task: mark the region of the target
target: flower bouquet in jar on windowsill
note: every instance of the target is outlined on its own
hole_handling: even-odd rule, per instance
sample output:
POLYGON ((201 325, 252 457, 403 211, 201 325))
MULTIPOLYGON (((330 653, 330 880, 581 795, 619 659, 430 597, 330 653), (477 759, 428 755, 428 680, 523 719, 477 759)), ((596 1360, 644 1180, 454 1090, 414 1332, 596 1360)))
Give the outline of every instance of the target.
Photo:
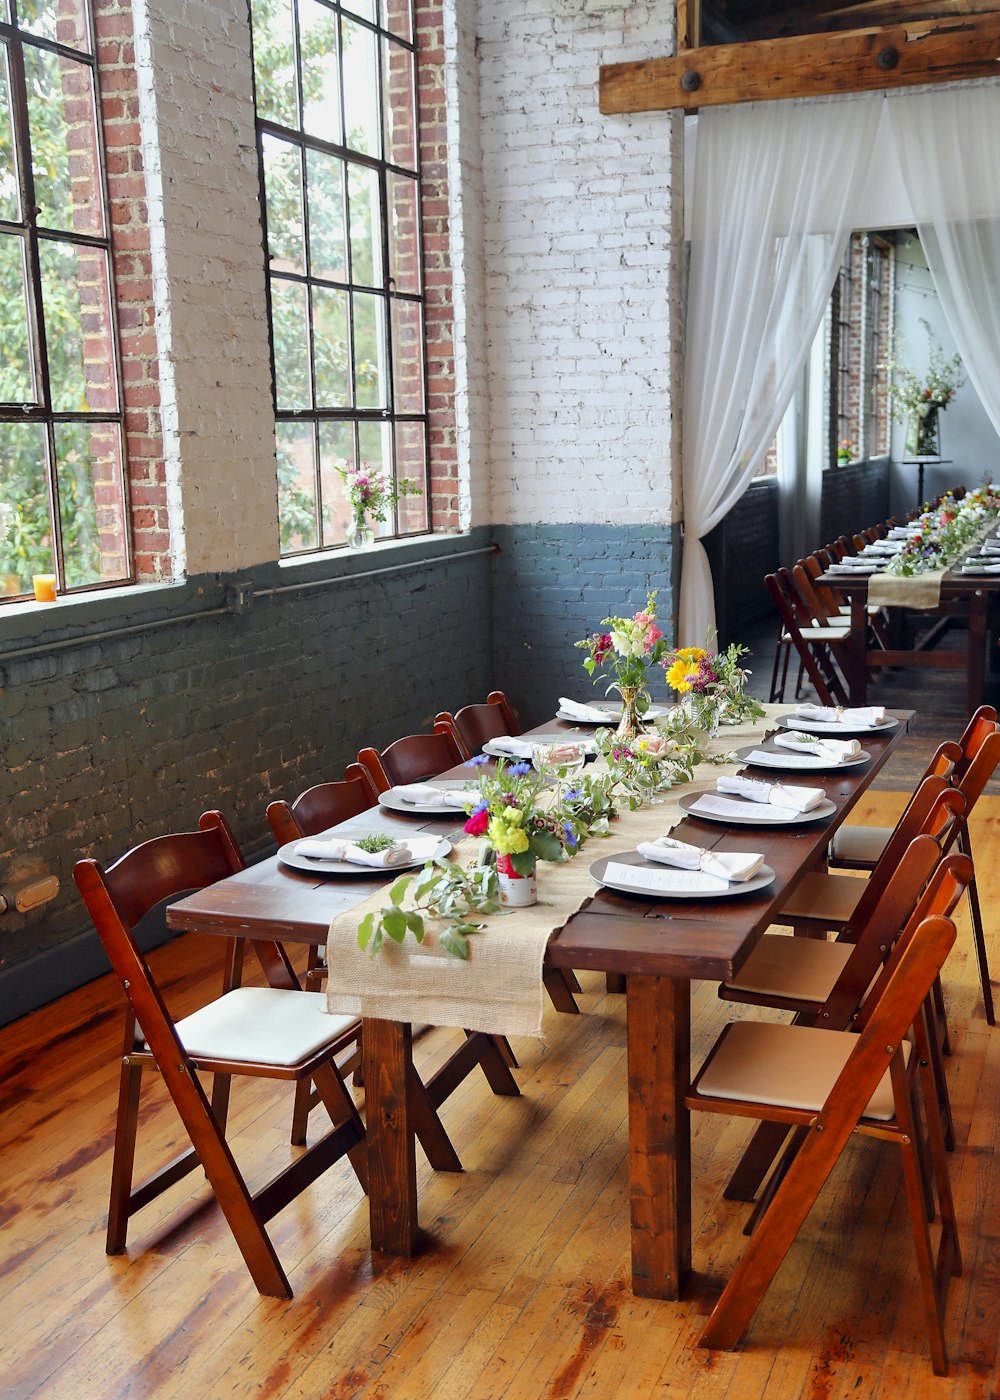
POLYGON ((394 485, 388 473, 373 468, 362 462, 359 467, 350 466, 346 461, 333 464, 345 484, 351 511, 351 518, 346 531, 346 542, 350 548, 363 548, 374 541, 374 531, 370 522, 385 523, 389 511, 395 508, 402 497, 421 495, 423 490, 418 483, 405 479, 394 485))
POLYGON ((623 710, 617 733, 623 739, 633 738, 642 731, 642 717, 649 708, 651 698, 649 680, 651 670, 661 663, 668 646, 657 624, 656 601, 658 590, 652 590, 647 597, 646 608, 629 618, 616 616, 604 618, 601 625, 608 630, 578 641, 574 645, 589 652, 582 663, 595 684, 599 677, 611 677, 606 692, 617 691, 622 698, 623 710))

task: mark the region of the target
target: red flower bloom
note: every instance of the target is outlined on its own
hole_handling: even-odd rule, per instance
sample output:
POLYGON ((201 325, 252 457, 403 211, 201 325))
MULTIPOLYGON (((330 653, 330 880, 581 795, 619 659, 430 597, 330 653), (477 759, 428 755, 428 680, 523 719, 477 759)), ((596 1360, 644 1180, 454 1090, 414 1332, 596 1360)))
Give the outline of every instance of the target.
POLYGON ((482 810, 472 813, 465 824, 464 829, 467 834, 478 837, 486 833, 489 822, 489 813, 485 806, 482 810))

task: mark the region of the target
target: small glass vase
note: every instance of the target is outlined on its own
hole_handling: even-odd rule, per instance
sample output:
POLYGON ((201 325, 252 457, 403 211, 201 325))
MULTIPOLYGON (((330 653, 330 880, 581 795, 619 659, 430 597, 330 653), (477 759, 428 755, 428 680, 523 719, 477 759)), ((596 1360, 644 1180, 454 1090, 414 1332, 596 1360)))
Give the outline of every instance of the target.
POLYGON ((368 523, 363 510, 355 510, 346 531, 346 541, 348 546, 353 549, 362 549, 371 545, 374 540, 374 531, 368 523))
POLYGON ((644 687, 622 685, 618 687, 622 700, 622 714, 616 730, 616 736, 624 740, 632 740, 644 731, 639 708, 639 701, 645 694, 644 687))
POLYGON ((497 854, 495 862, 499 889, 500 904, 509 908, 523 908, 533 906, 537 901, 537 885, 536 870, 534 864, 527 875, 520 875, 514 870, 510 856, 497 854))

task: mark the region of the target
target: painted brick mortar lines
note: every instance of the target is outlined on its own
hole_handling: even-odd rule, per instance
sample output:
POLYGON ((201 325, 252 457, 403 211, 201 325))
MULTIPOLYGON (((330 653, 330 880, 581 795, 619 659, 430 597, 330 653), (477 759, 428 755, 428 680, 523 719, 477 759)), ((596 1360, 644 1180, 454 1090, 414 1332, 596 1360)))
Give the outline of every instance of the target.
POLYGON ((496 523, 669 521, 671 517, 671 414, 678 386, 670 288, 677 280, 677 243, 671 235, 676 121, 662 114, 609 119, 598 112, 598 65, 673 51, 674 8, 647 0, 587 12, 583 5, 539 0, 509 0, 504 5, 479 7, 480 79, 491 418, 491 517, 496 523))

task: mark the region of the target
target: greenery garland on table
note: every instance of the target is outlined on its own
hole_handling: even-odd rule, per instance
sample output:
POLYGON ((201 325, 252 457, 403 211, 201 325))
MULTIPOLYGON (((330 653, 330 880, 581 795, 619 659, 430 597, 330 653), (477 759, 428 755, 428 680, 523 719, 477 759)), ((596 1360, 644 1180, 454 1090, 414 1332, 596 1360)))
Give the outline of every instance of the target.
POLYGON ((1000 494, 986 482, 981 488, 967 493, 960 501, 949 491, 936 506, 927 509, 913 524, 920 527, 910 535, 898 553, 889 559, 885 572, 893 576, 910 577, 948 566, 960 557, 981 531, 989 519, 1000 515, 1000 494))

